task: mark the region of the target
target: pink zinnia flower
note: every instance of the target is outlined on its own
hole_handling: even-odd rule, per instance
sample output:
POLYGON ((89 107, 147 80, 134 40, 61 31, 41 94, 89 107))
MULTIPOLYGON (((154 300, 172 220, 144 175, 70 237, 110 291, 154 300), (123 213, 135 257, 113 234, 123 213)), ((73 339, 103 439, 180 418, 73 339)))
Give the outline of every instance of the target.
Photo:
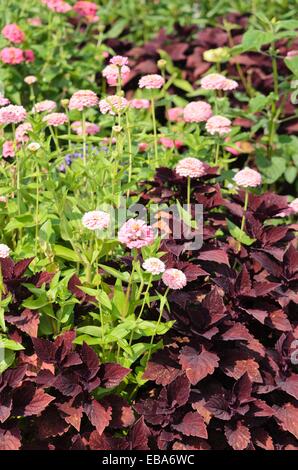
POLYGON ((179 161, 176 167, 176 172, 179 176, 184 177, 197 178, 202 177, 205 173, 205 166, 203 162, 198 159, 190 157, 188 157, 179 161))
POLYGON ((51 10, 58 13, 65 13, 69 12, 72 8, 68 3, 63 0, 42 0, 43 5, 44 4, 51 10))
POLYGON ((118 114, 119 113, 123 111, 128 105, 129 104, 127 100, 123 97, 116 95, 112 95, 100 101, 99 106, 101 113, 104 114, 108 113, 112 115, 118 114))
POLYGON ((34 62, 35 58, 34 52, 31 50, 25 50, 24 53, 25 62, 27 63, 31 63, 34 62))
POLYGON ((142 77, 139 81, 139 86, 140 88, 153 89, 157 89, 161 88, 164 84, 165 83, 164 79, 161 75, 157 74, 150 74, 142 77))
POLYGON ((187 279, 185 275, 181 270, 173 268, 169 268, 171 269, 166 269, 162 276, 162 279, 165 285, 170 288, 173 289, 178 290, 176 289, 181 289, 186 286, 187 282, 187 279))
POLYGON ((136 248, 141 248, 150 245, 154 240, 154 233, 152 227, 146 224, 143 220, 137 219, 129 219, 120 229, 118 235, 118 240, 129 248, 131 249, 136 248))
POLYGON ((9 99, 5 98, 1 92, 0 94, 0 106, 5 106, 9 104, 10 103, 9 99))
POLYGON ((3 158, 12 157, 16 156, 15 155, 14 145, 13 141, 8 140, 3 143, 2 152, 2 154, 3 158))
POLYGON ((104 211, 96 210, 85 213, 82 219, 82 223, 87 229, 92 230, 101 230, 107 228, 110 222, 110 215, 104 211))
POLYGON ((164 147, 169 149, 173 148, 177 148, 178 149, 182 147, 183 146, 183 142, 179 140, 175 139, 175 140, 165 137, 161 137, 159 140, 159 141, 164 147))
POLYGON ((119 73, 120 75, 122 85, 123 84, 127 83, 130 73, 130 68, 126 65, 119 67, 117 65, 109 64, 103 69, 102 73, 103 77, 105 77, 108 83, 108 85, 113 86, 117 86, 119 78, 119 73))
POLYGON ((125 65, 128 65, 128 57, 117 55, 110 59, 110 63, 119 67, 121 67, 125 65))
POLYGON ((249 168, 244 168, 246 169, 241 170, 237 173, 236 174, 233 179, 236 183, 238 186, 246 188, 249 187, 256 187, 262 184, 262 177, 260 173, 254 170, 249 168))
POLYGON ((50 100, 45 100, 35 104, 35 105, 33 108, 33 112, 38 112, 36 113, 43 112, 48 112, 52 111, 56 108, 56 104, 54 101, 50 100))
POLYGON ((164 272, 165 270, 165 263, 158 258, 154 257, 150 257, 152 258, 148 258, 143 262, 142 266, 145 271, 150 273, 154 275, 158 275, 164 272))
MULTIPOLYGON (((87 135, 94 135, 98 133, 100 129, 96 124, 86 121, 85 124, 85 131, 87 135)), ((72 131, 73 129, 77 134, 78 135, 83 135, 83 123, 79 121, 76 121, 71 124, 72 131)))
POLYGON ((8 24, 2 29, 2 33, 3 37, 13 43, 18 44, 22 43, 25 39, 25 35, 23 31, 20 29, 18 25, 13 23, 14 24, 8 24))
POLYGON ((150 106, 150 101, 146 99, 132 99, 130 102, 130 106, 131 108, 140 109, 148 109, 150 106))
POLYGON ((68 118, 66 114, 64 113, 52 113, 43 117, 43 122, 44 122, 48 125, 56 127, 63 125, 68 121, 68 118))
POLYGON ((229 91, 237 88, 238 87, 238 83, 236 81, 229 79, 224 76, 220 74, 214 73, 213 73, 206 76, 201 79, 201 85, 203 89, 210 90, 218 90, 229 91))
POLYGON ((7 105, 9 106, 2 107, 0 110, 0 124, 17 124, 25 120, 27 116, 26 110, 25 110, 23 106, 11 105, 7 105))
POLYGON ((94 17, 97 13, 98 6, 93 2, 85 1, 77 1, 74 6, 73 8, 76 13, 81 16, 86 17, 94 17))
POLYGON ((203 101, 195 101, 197 102, 192 102, 188 103, 184 109, 183 113, 184 121, 187 122, 197 122, 195 123, 207 121, 212 115, 212 109, 209 103, 207 103, 203 101))
POLYGON ((32 26, 37 27, 42 25, 42 21, 40 17, 32 17, 34 18, 29 18, 27 19, 27 23, 31 25, 32 26))
POLYGON ((145 142, 142 142, 138 144, 138 151, 142 153, 146 152, 149 147, 149 144, 145 142))
POLYGON ((169 121, 176 122, 182 122, 184 119, 184 109, 180 107, 174 107, 167 110, 167 117, 169 121))
POLYGON ((7 245, 3 244, 0 244, 0 258, 8 258, 10 253, 10 249, 7 245))
POLYGON ((75 92, 70 99, 69 104, 69 109, 71 110, 76 109, 80 111, 81 111, 86 108, 95 107, 98 103, 98 98, 96 94, 92 91, 90 90, 80 90, 76 92, 75 92))
POLYGON ((0 196, 0 202, 2 203, 6 203, 8 200, 9 199, 5 196, 0 196))
POLYGON ((12 65, 16 65, 21 63, 25 60, 23 52, 21 49, 13 47, 7 47, 3 49, 2 49, 0 53, 0 58, 2 62, 8 64, 12 65))
POLYGON ((31 85, 37 82, 37 80, 36 76, 32 75, 28 75, 30 76, 26 76, 24 79, 24 82, 29 85, 31 85))
POLYGON ((17 144, 18 143, 24 143, 28 142, 29 138, 28 136, 28 132, 33 130, 32 127, 33 126, 29 123, 22 123, 24 124, 20 124, 16 129, 15 136, 17 144))
POLYGON ((223 135, 228 134, 231 130, 231 122, 228 118, 222 117, 224 116, 215 115, 208 119, 206 124, 206 128, 208 132, 212 135, 216 134, 223 135))

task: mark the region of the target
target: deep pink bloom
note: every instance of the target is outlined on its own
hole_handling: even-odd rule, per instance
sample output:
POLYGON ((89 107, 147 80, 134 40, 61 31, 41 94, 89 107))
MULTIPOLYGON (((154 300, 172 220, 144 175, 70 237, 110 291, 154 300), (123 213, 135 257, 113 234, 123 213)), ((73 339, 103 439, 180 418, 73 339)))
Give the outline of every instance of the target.
POLYGON ((10 103, 9 99, 5 98, 1 92, 0 94, 0 106, 5 106, 9 104, 10 103))
POLYGON ((215 115, 208 119, 206 126, 207 131, 212 135, 217 134, 221 135, 225 135, 229 133, 231 130, 231 122, 228 118, 222 117, 224 116, 215 115))
POLYGON ((115 66, 121 67, 125 65, 128 65, 128 57, 117 55, 115 56, 113 56, 110 60, 110 64, 117 65, 115 66))
POLYGON ((25 120, 27 116, 26 110, 25 110, 23 106, 11 105, 7 105, 9 106, 2 107, 0 110, 0 124, 17 124, 25 120))
POLYGON ((34 62, 35 58, 34 52, 31 50, 25 50, 24 53, 25 62, 27 63, 31 63, 34 62))
POLYGON ((64 113, 52 113, 43 117, 43 122, 44 122, 48 125, 56 127, 63 125, 68 121, 68 118, 66 114, 64 113))
POLYGON ((8 24, 2 29, 2 33, 3 37, 13 43, 18 44, 22 43, 25 39, 25 35, 23 31, 20 29, 18 25, 13 23, 14 24, 8 24))
POLYGON ((33 112, 38 112, 36 113, 43 112, 48 112, 52 111, 56 108, 56 104, 54 101, 50 100, 45 100, 35 104, 35 105, 33 108, 33 112))
POLYGON ((2 62, 8 64, 12 65, 16 65, 21 63, 25 60, 23 51, 21 49, 13 47, 7 47, 3 49, 2 49, 0 53, 0 58, 2 62))
POLYGON ((130 68, 126 65, 119 67, 117 65, 109 64, 103 69, 102 73, 103 77, 105 77, 109 86, 117 86, 119 79, 119 75, 120 73, 121 81, 121 82, 124 86, 127 81, 128 81, 130 73, 130 68))
POLYGON ((184 113, 184 109, 180 107, 174 107, 167 110, 167 118, 169 121, 176 122, 182 122, 184 119, 183 115, 184 113))
MULTIPOLYGON (((94 135, 98 133, 100 129, 96 124, 86 121, 85 124, 85 133, 88 135, 94 135)), ((78 135, 83 135, 83 123, 80 121, 76 121, 71 124, 72 131, 73 129, 77 134, 78 135)))
POLYGON ((0 244, 0 258, 8 258, 10 253, 10 248, 5 244, 0 244))
POLYGON ((43 4, 44 4, 51 10, 58 13, 65 13, 69 12, 72 8, 68 3, 63 0, 41 0, 43 4))
POLYGON ((93 2, 85 1, 77 1, 74 6, 73 8, 76 13, 81 16, 86 17, 93 17, 97 14, 98 6, 98 5, 93 2))
POLYGON ((81 111, 86 108, 95 107, 98 103, 98 98, 96 94, 92 91, 90 90, 80 90, 76 92, 75 92, 70 99, 69 104, 69 109, 71 110, 76 109, 81 111))
POLYGON ((107 228, 110 222, 110 214, 107 213, 103 211, 97 210, 93 211, 92 211, 85 213, 82 219, 82 223, 87 229, 92 230, 101 230, 107 228))
POLYGON ((140 142, 138 145, 138 151, 142 153, 146 152, 149 147, 149 144, 145 142, 140 142))
POLYGON ((118 235, 118 240, 129 248, 131 249, 136 248, 141 248, 150 245, 154 240, 154 233, 152 227, 146 224, 143 220, 137 219, 129 219, 120 229, 118 235))
POLYGON ((164 272, 165 270, 165 263, 158 258, 154 257, 150 257, 152 258, 148 258, 143 262, 142 266, 145 271, 150 273, 154 275, 158 275, 164 272))
POLYGON ((150 106, 150 101, 146 99, 132 99, 130 102, 130 106, 131 108, 140 109, 148 109, 150 106))
POLYGON ((8 140, 3 143, 2 152, 2 154, 3 158, 12 157, 16 156, 15 155, 15 152, 14 145, 13 141, 8 140))
POLYGON ((153 89, 157 89, 161 88, 164 84, 165 83, 164 79, 161 75, 155 74, 150 74, 142 77, 139 81, 139 86, 140 88, 153 89))
POLYGON ((108 113, 112 115, 118 114, 119 113, 123 111, 129 104, 127 100, 123 97, 116 95, 112 95, 100 101, 99 106, 101 113, 104 114, 108 113))
POLYGON ((179 161, 176 167, 176 172, 179 176, 183 177, 198 178, 203 176, 206 172, 204 163, 198 159, 191 157, 187 157, 179 161))
POLYGON ((185 275, 181 270, 173 268, 169 268, 171 269, 166 269, 162 276, 162 279, 165 285, 170 288, 173 289, 178 290, 176 289, 181 289, 186 286, 187 282, 187 279, 185 275))
POLYGON ((165 137, 161 137, 159 140, 159 141, 164 147, 169 149, 173 148, 177 148, 178 149, 182 147, 183 146, 183 142, 179 140, 175 140, 165 137))
POLYGON ((24 124, 20 124, 16 129, 15 134, 16 142, 19 143, 23 143, 21 144, 28 142, 29 138, 28 136, 28 132, 33 130, 32 127, 33 126, 29 123, 22 123, 24 124))
POLYGON ((186 122, 197 122, 195 123, 207 121, 212 115, 212 109, 209 103, 207 103, 203 101, 195 101, 187 104, 183 111, 183 115, 185 123, 186 122))
POLYGON ((260 173, 252 169, 248 168, 243 168, 245 169, 241 170, 237 173, 236 174, 233 179, 236 183, 238 186, 246 188, 249 187, 256 187, 262 184, 262 177, 260 173))
POLYGON ((206 76, 201 79, 201 85, 203 89, 212 90, 219 90, 228 91, 236 89, 238 87, 238 83, 236 81, 229 79, 222 75, 217 73, 213 73, 206 76))

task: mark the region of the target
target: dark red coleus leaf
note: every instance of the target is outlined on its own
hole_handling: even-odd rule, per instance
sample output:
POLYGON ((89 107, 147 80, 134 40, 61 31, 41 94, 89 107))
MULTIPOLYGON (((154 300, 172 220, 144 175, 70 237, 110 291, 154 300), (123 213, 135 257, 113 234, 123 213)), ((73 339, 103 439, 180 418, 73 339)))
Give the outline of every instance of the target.
POLYGON ((128 440, 129 444, 129 448, 132 450, 148 450, 149 448, 148 443, 148 439, 150 435, 150 431, 146 424, 145 425, 144 419, 142 416, 132 427, 129 433, 128 440))
POLYGON ((171 426, 176 430, 182 433, 187 436, 192 436, 207 439, 208 437, 207 429, 203 419, 198 412, 190 412, 185 415, 180 424, 171 426))
POLYGON ((188 378, 192 385, 196 384, 208 375, 213 373, 218 366, 219 361, 219 357, 214 353, 207 351, 203 349, 200 353, 193 348, 188 346, 184 346, 179 356, 179 361, 188 378))
POLYGON ((100 372, 100 377, 102 382, 102 386, 104 386, 107 388, 112 388, 118 386, 123 379, 128 375, 131 370, 132 369, 126 368, 124 367, 119 364, 113 363, 107 363, 102 365, 100 372))
POLYGON ((86 403, 84 406, 84 411, 86 414, 92 425, 96 428, 97 432, 101 435, 105 429, 108 425, 111 419, 111 408, 105 409, 97 400, 93 399, 90 403, 86 403))
POLYGON ((0 427, 0 451, 10 451, 19 450, 21 446, 21 435, 19 429, 15 428, 11 429, 1 429, 0 427))
POLYGON ((243 424, 243 423, 239 421, 234 425, 225 425, 225 435, 230 446, 235 450, 243 450, 247 448, 251 440, 251 435, 248 427, 243 424))
POLYGON ((5 320, 9 323, 14 325, 20 330, 26 333, 32 337, 37 337, 38 328, 40 320, 40 317, 38 312, 28 309, 24 309, 20 315, 6 315, 5 320))

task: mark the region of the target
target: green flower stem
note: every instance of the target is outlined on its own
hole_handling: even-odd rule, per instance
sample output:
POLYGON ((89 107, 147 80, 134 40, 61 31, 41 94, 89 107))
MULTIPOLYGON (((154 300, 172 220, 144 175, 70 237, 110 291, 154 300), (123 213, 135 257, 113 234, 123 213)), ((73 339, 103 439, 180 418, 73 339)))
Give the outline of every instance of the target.
POLYGON ((150 360, 151 356, 152 347, 154 340, 155 337, 157 333, 159 325, 161 321, 164 308, 169 290, 169 287, 168 287, 160 303, 160 311, 158 319, 156 326, 155 331, 152 336, 150 342, 150 348, 148 354, 147 360, 146 361, 146 365, 144 369, 146 369, 147 365, 150 360))
MULTIPOLYGON (((131 183, 132 173, 132 146, 130 130, 130 126, 128 114, 128 110, 126 113, 126 125, 127 137, 128 147, 129 159, 128 178, 128 183, 131 183)), ((129 196, 129 190, 128 188, 127 195, 127 199, 129 196)))
POLYGON ((158 155, 157 136, 157 130, 155 112, 155 106, 154 97, 152 93, 151 100, 151 111, 153 128, 154 142, 154 149, 155 163, 155 167, 157 167, 159 163, 158 159, 158 155))
POLYGON ((82 123, 83 141, 83 159, 84 165, 85 167, 87 162, 86 159, 86 124, 85 113, 83 109, 82 114, 82 123))
POLYGON ((35 256, 37 256, 38 252, 38 241, 39 223, 39 175, 40 177, 39 170, 39 166, 37 161, 36 164, 36 196, 35 215, 35 256))
POLYGON ((49 126, 50 132, 53 140, 55 144, 56 150, 59 151, 60 151, 60 149, 57 135, 57 131, 54 131, 53 127, 51 126, 49 126))
POLYGON ((137 252, 134 248, 133 250, 133 253, 132 270, 129 280, 125 298, 124 315, 124 319, 126 316, 128 311, 129 305, 129 301, 131 290, 132 285, 133 281, 133 277, 135 272, 135 267, 137 260, 137 252))
MULTIPOLYGON (((247 189, 245 191, 245 198, 244 203, 243 214, 241 224, 241 232, 243 232, 245 227, 246 214, 248 206, 249 193, 247 189)), ((238 242, 237 251, 241 250, 240 249, 241 245, 240 241, 238 242)))
MULTIPOLYGON (((144 293, 144 295, 140 311, 137 317, 137 320, 139 320, 142 316, 146 303, 146 299, 149 292, 152 284, 152 280, 153 276, 154 275, 150 274, 147 287, 144 293)), ((131 333, 129 342, 129 346, 131 346, 133 338, 134 330, 134 328, 131 333)), ((141 293, 140 291, 139 296, 140 298, 141 293)))
POLYGON ((218 165, 219 155, 220 145, 219 140, 218 138, 217 141, 215 145, 215 159, 214 163, 216 167, 218 165))

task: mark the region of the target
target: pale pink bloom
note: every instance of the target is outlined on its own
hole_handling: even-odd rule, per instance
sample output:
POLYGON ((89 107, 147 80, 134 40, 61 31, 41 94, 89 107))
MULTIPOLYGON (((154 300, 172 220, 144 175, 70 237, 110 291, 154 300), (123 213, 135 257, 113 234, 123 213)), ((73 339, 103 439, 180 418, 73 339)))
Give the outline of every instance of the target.
POLYGON ((9 199, 5 196, 0 196, 0 202, 2 203, 6 203, 8 200, 9 199))
POLYGON ((175 139, 175 140, 165 137, 161 137, 159 140, 159 141, 164 147, 169 149, 173 148, 177 148, 178 149, 182 147, 183 146, 183 142, 179 140, 175 139))
POLYGON ((74 6, 73 8, 76 13, 81 16, 86 17, 93 17, 97 14, 98 4, 97 6, 94 2, 84 1, 77 1, 74 6))
POLYGON ((145 142, 142 142, 138 144, 138 151, 142 153, 146 152, 149 147, 149 144, 145 142))
MULTIPOLYGON (((85 124, 85 133, 88 135, 93 135, 97 134, 100 130, 99 126, 96 125, 96 124, 86 121, 85 124)), ((78 135, 83 135, 83 123, 79 121, 76 121, 71 124, 72 131, 73 129, 77 134, 78 135)))
POLYGON ((27 23, 31 25, 32 26, 37 27, 42 25, 42 21, 40 17, 32 17, 34 18, 29 18, 27 19, 27 23))
POLYGON ((150 101, 146 99, 132 99, 130 102, 130 107, 136 109, 148 109, 150 106, 150 101))
POLYGON ((7 105, 9 106, 2 107, 0 110, 0 124, 17 124, 25 120, 27 116, 26 110, 23 106, 13 105, 7 105))
POLYGON ((213 73, 206 76, 201 79, 201 85, 203 89, 210 90, 217 90, 230 91, 235 89, 238 87, 238 83, 236 81, 229 79, 222 75, 217 73, 213 73))
POLYGON ((182 122, 184 119, 183 114, 184 116, 184 109, 180 107, 174 107, 167 110, 167 118, 169 121, 176 122, 182 122))
POLYGON ((128 57, 120 56, 121 55, 116 55, 110 59, 110 63, 119 67, 121 67, 125 65, 128 65, 128 57))
POLYGON ((154 234, 153 230, 151 226, 146 224, 143 220, 137 219, 129 219, 120 229, 118 235, 118 240, 129 248, 131 249, 136 248, 141 248, 150 245, 154 240, 154 234))
POLYGON ((2 62, 8 64, 12 65, 16 65, 21 63, 25 61, 23 50, 13 47, 7 47, 3 49, 2 49, 0 53, 0 58, 2 62))
POLYGON ((167 287, 177 290, 177 289, 181 289, 186 286, 187 282, 187 279, 185 275, 181 270, 173 268, 169 268, 171 269, 166 269, 162 276, 162 280, 167 287))
POLYGON ((8 258, 10 253, 10 248, 5 244, 0 244, 0 258, 8 258))
POLYGON ((122 111, 126 109, 129 104, 127 100, 123 97, 116 95, 111 95, 106 98, 101 100, 99 104, 99 107, 102 114, 104 114, 108 113, 112 115, 114 115, 122 112, 122 111))
POLYGON ((51 10, 58 13, 65 13, 69 12, 72 8, 68 3, 63 0, 41 0, 43 4, 44 4, 51 10))
POLYGON ((157 74, 150 74, 142 77, 139 81, 139 86, 140 88, 153 89, 157 89, 161 88, 164 84, 165 83, 164 79, 161 75, 157 74))
POLYGON ((32 127, 33 126, 29 123, 22 123, 24 124, 20 124, 16 129, 15 134, 16 142, 19 143, 23 143, 21 144, 28 142, 29 138, 28 136, 28 132, 33 130, 32 127))
POLYGON ((20 29, 18 25, 13 23, 14 24, 8 24, 2 29, 2 33, 3 37, 13 43, 18 44, 22 43, 25 39, 25 35, 23 31, 20 29))
POLYGON ((184 109, 183 112, 184 121, 187 122, 197 122, 195 123, 207 121, 212 115, 212 109, 209 103, 207 103, 203 101, 195 101, 187 104, 184 109))
POLYGON ((206 128, 208 132, 212 135, 217 134, 221 135, 225 135, 229 133, 231 130, 231 122, 228 118, 222 117, 224 116, 215 115, 208 119, 206 124, 206 128))
POLYGON ((57 106, 55 102, 56 101, 49 100, 45 100, 35 104, 32 110, 32 111, 36 113, 45 112, 49 112, 53 111, 56 107, 57 106))
POLYGON ((252 169, 248 168, 244 168, 244 169, 237 172, 233 179, 238 186, 246 188, 249 187, 256 187, 262 184, 262 177, 260 173, 252 169))
POLYGON ((288 59, 292 58, 293 57, 298 56, 298 50, 290 50, 292 51, 288 51, 286 57, 288 59))
POLYGON ((102 57, 106 59, 109 57, 109 53, 107 51, 103 51, 102 53, 102 57))
POLYGON ((5 98, 1 92, 0 94, 0 106, 5 106, 9 104, 10 103, 9 99, 5 98))
POLYGON ((14 145, 13 141, 8 140, 3 143, 2 152, 3 159, 4 158, 13 157, 15 156, 15 152, 14 145))
POLYGON ((34 52, 31 50, 25 50, 24 53, 25 62, 27 63, 31 63, 34 62, 35 58, 34 52))
POLYGON ((75 92, 70 99, 69 104, 69 109, 71 110, 76 109, 80 111, 81 111, 86 108, 95 107, 98 103, 98 98, 96 94, 92 91, 90 90, 80 90, 76 92, 75 92))
POLYGON ((44 122, 48 125, 56 127, 63 125, 68 121, 68 118, 66 114, 64 113, 52 113, 43 117, 43 122, 44 122))
POLYGON ((110 215, 104 211, 96 210, 85 213, 82 219, 82 223, 87 229, 92 230, 101 230, 107 228, 110 222, 110 215))
POLYGON ((183 177, 198 178, 203 176, 206 172, 204 163, 198 159, 191 157, 187 157, 179 161, 176 167, 176 172, 179 176, 183 177))
POLYGON ((105 77, 107 81, 109 86, 117 86, 119 78, 119 74, 120 72, 121 83, 124 85, 128 81, 130 73, 130 68, 126 65, 119 67, 117 65, 109 64, 103 69, 102 73, 103 77, 105 77))
POLYGON ((158 275, 164 272, 165 270, 165 263, 158 258, 154 257, 150 257, 152 258, 148 258, 143 262, 142 266, 145 271, 150 273, 154 275, 158 275))
POLYGON ((30 76, 26 76, 24 79, 24 82, 29 85, 31 85, 37 82, 37 80, 36 76, 32 75, 28 75, 30 76))
POLYGON ((41 147, 41 145, 39 143, 35 142, 31 142, 27 147, 27 149, 33 153, 37 152, 41 147))
POLYGON ((298 213, 298 198, 294 199, 289 205, 289 206, 294 213, 298 213))
POLYGON ((112 145, 116 144, 117 140, 115 137, 109 138, 111 137, 104 137, 103 139, 103 143, 108 144, 112 144, 112 145))

